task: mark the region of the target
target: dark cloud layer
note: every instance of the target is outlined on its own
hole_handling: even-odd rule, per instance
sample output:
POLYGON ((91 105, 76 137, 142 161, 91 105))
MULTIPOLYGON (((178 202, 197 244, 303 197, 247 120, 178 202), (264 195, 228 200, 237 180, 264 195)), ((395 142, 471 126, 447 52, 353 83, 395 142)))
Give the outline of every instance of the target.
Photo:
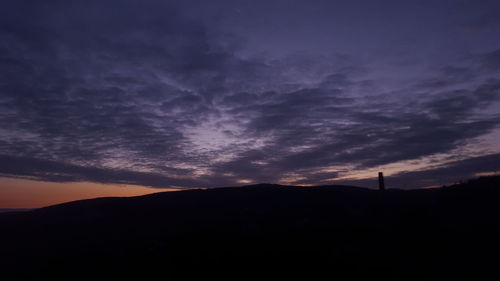
POLYGON ((1 176, 15 177, 34 180, 57 182, 80 182, 78 181, 90 182, 120 184, 127 184, 144 185, 154 187, 193 187, 193 181, 171 178, 159 174, 104 168, 79 166, 52 161, 24 157, 2 156, 0 158, 0 166, 1 176))
MULTIPOLYGON (((341 52, 270 55, 252 54, 245 47, 244 35, 237 37, 210 21, 195 19, 189 9, 172 1, 94 1, 76 2, 52 1, 5 1, 0 14, 0 175, 10 177, 24 177, 47 181, 86 181, 135 184, 158 187, 179 186, 186 187, 228 185, 250 180, 256 182, 325 183, 343 174, 407 160, 414 160, 454 151, 474 142, 480 137, 497 132, 500 119, 499 46, 486 42, 481 51, 468 52, 455 61, 437 61, 424 71, 381 64, 379 57, 364 59, 353 53, 341 52), (398 77, 398 71, 407 71, 412 83, 398 77), (389 75, 391 87, 385 85, 389 75)), ((406 55, 393 54, 391 61, 406 59, 406 55)), ((483 170, 490 171, 488 164, 483 170)))

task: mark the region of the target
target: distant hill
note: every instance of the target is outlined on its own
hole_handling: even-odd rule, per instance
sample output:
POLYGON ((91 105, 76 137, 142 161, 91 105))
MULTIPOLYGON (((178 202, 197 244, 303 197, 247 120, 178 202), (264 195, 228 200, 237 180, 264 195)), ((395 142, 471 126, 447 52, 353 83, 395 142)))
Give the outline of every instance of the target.
POLYGON ((235 280, 273 278, 281 280, 294 277, 310 280, 484 280, 497 276, 500 229, 500 177, 487 177, 444 188, 413 190, 391 190, 381 191, 344 186, 298 187, 271 185, 257 185, 240 188, 222 188, 159 193, 129 198, 104 198, 76 201, 25 212, 0 214, 0 264, 3 280, 173 280, 212 277, 235 280))

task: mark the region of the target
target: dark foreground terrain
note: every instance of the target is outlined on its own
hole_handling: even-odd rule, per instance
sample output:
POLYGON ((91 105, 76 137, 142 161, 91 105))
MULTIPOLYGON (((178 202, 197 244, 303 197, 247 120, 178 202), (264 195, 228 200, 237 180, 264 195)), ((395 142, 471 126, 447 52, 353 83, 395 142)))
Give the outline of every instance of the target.
POLYGON ((381 191, 342 186, 302 188, 268 185, 161 193, 131 198, 105 198, 72 202, 27 212, 0 214, 0 280, 174 280, 198 278, 206 280, 210 277, 235 280, 256 279, 286 280, 295 277, 305 280, 500 280, 500 177, 488 177, 445 188, 408 191, 395 190, 381 191))

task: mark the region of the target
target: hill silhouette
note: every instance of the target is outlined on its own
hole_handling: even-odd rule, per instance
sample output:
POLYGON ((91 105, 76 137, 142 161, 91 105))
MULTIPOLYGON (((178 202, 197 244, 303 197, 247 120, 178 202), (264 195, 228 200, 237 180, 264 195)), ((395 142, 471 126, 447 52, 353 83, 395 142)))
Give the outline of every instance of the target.
POLYGON ((487 177, 443 188, 412 190, 389 190, 381 191, 345 186, 298 187, 262 184, 238 188, 222 188, 159 193, 129 198, 102 198, 72 202, 25 212, 0 214, 0 243, 3 280, 172 280, 215 277, 219 279, 296 278, 342 280, 486 280, 498 275, 495 267, 498 262, 500 225, 500 177, 487 177))

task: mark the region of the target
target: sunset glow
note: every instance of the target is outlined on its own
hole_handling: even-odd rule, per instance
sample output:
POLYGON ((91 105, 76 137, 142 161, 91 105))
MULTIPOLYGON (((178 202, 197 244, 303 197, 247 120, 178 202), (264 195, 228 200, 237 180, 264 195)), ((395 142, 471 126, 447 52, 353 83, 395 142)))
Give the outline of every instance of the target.
POLYGON ((20 179, 4 178, 0 178, 0 206, 3 208, 37 208, 77 200, 101 197, 123 197, 136 196, 163 191, 173 191, 176 189, 162 189, 148 188, 139 186, 121 185, 102 184, 85 182, 71 183, 62 183, 44 182, 20 179))

